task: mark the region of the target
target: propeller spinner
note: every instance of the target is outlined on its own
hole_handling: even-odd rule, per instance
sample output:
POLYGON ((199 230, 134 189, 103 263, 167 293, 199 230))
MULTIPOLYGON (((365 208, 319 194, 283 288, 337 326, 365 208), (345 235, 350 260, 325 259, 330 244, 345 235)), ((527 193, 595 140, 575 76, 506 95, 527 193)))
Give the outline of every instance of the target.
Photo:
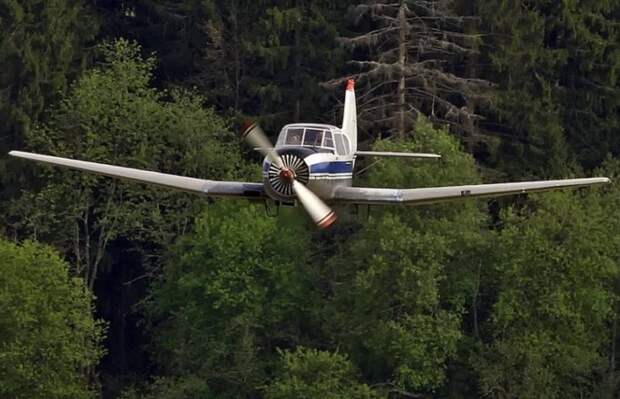
POLYGON ((308 181, 306 175, 298 176, 298 169, 289 162, 284 162, 282 158, 275 150, 261 128, 255 122, 246 127, 242 135, 242 137, 261 152, 272 164, 270 171, 278 179, 275 182, 270 179, 271 184, 282 184, 293 191, 304 208, 318 227, 324 229, 332 225, 337 219, 336 213, 319 197, 304 184, 308 181))

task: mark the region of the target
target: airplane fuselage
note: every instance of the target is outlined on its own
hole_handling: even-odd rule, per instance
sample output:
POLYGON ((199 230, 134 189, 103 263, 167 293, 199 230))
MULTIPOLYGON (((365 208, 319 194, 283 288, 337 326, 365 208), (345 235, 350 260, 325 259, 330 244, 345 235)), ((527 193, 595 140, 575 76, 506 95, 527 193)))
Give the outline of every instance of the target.
POLYGON ((348 140, 339 128, 330 125, 308 124, 291 124, 284 127, 281 132, 276 145, 275 150, 284 164, 284 168, 279 168, 266 157, 263 163, 263 176, 265 191, 273 200, 284 202, 294 202, 295 196, 290 179, 293 177, 305 185, 322 199, 330 201, 336 188, 342 186, 351 186, 355 159, 348 140))

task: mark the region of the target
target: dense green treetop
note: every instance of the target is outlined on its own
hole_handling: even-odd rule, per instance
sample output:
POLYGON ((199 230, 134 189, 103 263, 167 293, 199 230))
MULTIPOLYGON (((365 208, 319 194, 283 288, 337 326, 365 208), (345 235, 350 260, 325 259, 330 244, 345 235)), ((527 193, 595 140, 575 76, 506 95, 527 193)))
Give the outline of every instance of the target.
POLYGON ((94 320, 92 315, 93 297, 81 279, 69 276, 69 265, 54 251, 49 247, 31 242, 27 242, 20 246, 0 239, 0 396, 7 398, 93 398, 97 396, 90 373, 97 364, 103 352, 100 346, 103 334, 103 324, 94 320))
POLYGON ((308 307, 313 306, 308 300, 313 295, 304 273, 308 236, 297 227, 288 227, 271 218, 265 217, 261 208, 245 204, 232 204, 223 202, 209 208, 197 224, 195 234, 189 235, 180 241, 166 265, 160 282, 156 285, 149 308, 151 319, 156 327, 156 357, 163 370, 169 375, 181 378, 181 382, 195 375, 206 383, 196 386, 193 394, 212 392, 218 397, 251 397, 264 382, 266 369, 276 356, 275 349, 280 346, 291 346, 303 337, 308 321, 304 316, 308 307))
POLYGON ((271 384, 266 388, 265 399, 310 399, 314 398, 337 399, 369 399, 383 397, 373 391, 365 384, 358 381, 354 367, 345 355, 333 353, 299 347, 293 352, 281 352, 282 374, 271 384))
POLYGON ((485 265, 490 268, 488 276, 494 280, 485 283, 487 287, 495 286, 497 290, 491 316, 483 328, 489 336, 474 364, 480 373, 483 391, 505 398, 529 397, 534 398, 577 397, 593 385, 593 372, 606 362, 600 351, 609 343, 607 324, 615 310, 615 295, 613 288, 618 275, 617 252, 617 240, 609 238, 609 210, 605 197, 594 191, 581 197, 573 193, 556 193, 543 195, 532 204, 533 211, 524 210, 504 216, 505 226, 493 239, 492 249, 487 254, 485 265))

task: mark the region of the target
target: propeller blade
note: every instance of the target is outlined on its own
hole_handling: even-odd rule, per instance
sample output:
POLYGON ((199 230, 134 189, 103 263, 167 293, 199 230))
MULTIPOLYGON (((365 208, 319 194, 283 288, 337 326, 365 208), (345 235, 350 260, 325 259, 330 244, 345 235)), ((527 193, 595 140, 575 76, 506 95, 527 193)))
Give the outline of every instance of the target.
POLYGON ((293 188, 299 200, 317 226, 322 229, 326 229, 336 221, 337 217, 334 211, 330 208, 315 194, 303 184, 293 179, 292 182, 293 188))
POLYGON ((252 123, 246 127, 242 134, 242 138, 258 149, 266 157, 279 168, 283 168, 283 162, 264 132, 257 123, 252 123))

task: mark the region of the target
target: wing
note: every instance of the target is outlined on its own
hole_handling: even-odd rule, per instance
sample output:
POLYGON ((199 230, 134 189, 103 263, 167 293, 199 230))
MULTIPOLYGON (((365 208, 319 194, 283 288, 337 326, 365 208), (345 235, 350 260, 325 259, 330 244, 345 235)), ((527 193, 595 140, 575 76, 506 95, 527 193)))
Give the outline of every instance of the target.
POLYGON ((416 153, 394 152, 388 152, 366 151, 356 151, 355 154, 357 156, 363 156, 386 157, 391 157, 414 158, 425 158, 436 159, 441 158, 441 155, 429 153, 416 153))
POLYGON ((334 202, 368 204, 400 204, 413 205, 433 203, 468 197, 493 197, 516 194, 544 191, 565 188, 586 186, 598 184, 609 183, 610 179, 603 177, 597 178, 587 178, 509 183, 470 185, 426 188, 408 189, 394 189, 347 187, 339 187, 335 189, 333 198, 334 202))
POLYGON ((161 173, 150 171, 90 162, 17 151, 11 151, 8 155, 71 168, 97 174, 161 186, 204 195, 214 197, 266 198, 262 183, 251 183, 207 180, 161 173))

